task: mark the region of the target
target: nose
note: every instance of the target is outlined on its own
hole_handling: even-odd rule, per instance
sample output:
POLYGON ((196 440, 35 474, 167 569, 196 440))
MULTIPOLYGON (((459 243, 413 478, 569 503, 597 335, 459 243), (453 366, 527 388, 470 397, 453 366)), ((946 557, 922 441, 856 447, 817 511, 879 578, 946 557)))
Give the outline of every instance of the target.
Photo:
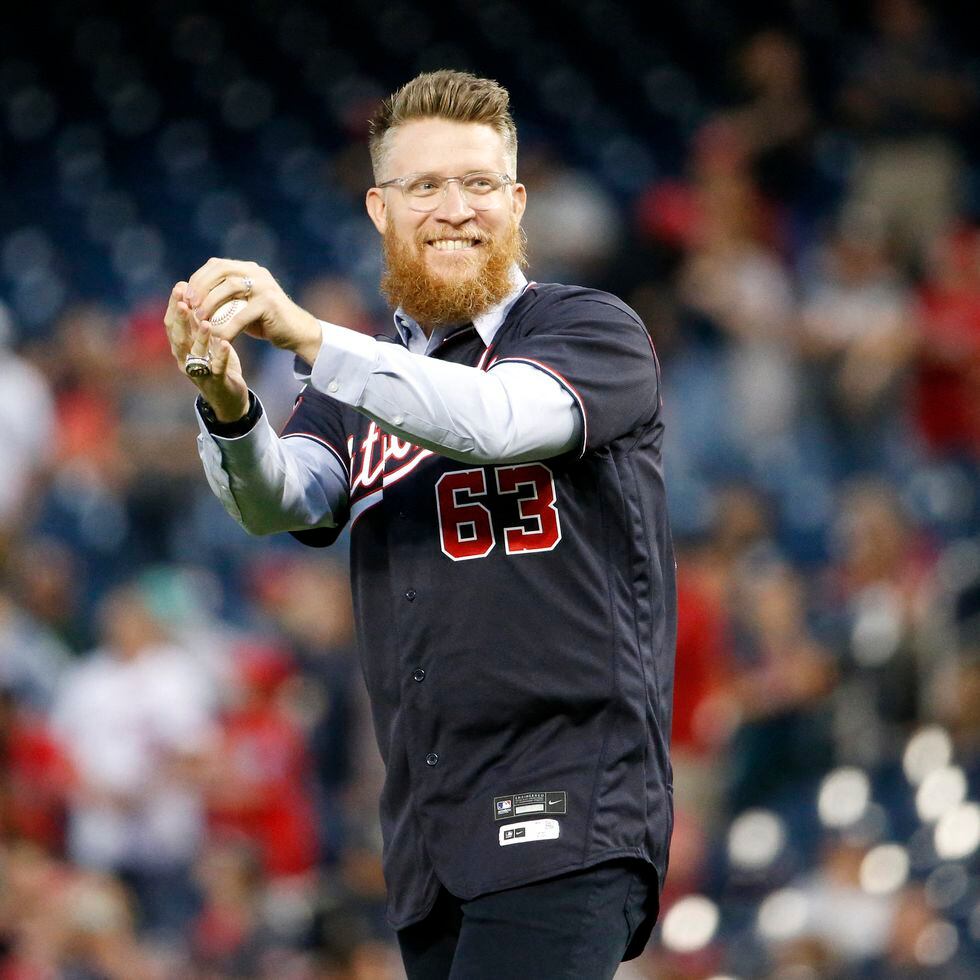
POLYGON ((462 223, 471 219, 475 213, 463 192, 461 182, 455 178, 447 181, 441 202, 435 213, 436 218, 455 224, 462 223))

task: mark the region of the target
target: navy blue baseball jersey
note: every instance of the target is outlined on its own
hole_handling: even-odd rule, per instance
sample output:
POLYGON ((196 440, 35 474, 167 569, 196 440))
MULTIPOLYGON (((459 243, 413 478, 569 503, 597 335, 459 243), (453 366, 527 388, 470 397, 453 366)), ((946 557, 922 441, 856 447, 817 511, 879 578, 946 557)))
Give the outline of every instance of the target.
MULTIPOLYGON (((623 857, 637 857, 655 868, 662 883, 672 825, 671 776, 669 757, 675 627, 675 572, 661 461, 663 431, 658 364, 646 330, 628 306, 606 293, 555 284, 532 284, 512 307, 488 350, 472 326, 453 331, 431 356, 487 370, 507 361, 530 362, 567 388, 583 414, 582 443, 574 452, 540 461, 478 465, 453 460, 389 435, 366 416, 307 386, 282 435, 313 439, 335 454, 350 477, 346 519, 350 526, 352 585, 361 656, 386 776, 381 809, 390 924, 400 929, 426 916, 441 884, 463 899, 623 857)), ((340 528, 294 532, 305 544, 330 545, 340 528)))

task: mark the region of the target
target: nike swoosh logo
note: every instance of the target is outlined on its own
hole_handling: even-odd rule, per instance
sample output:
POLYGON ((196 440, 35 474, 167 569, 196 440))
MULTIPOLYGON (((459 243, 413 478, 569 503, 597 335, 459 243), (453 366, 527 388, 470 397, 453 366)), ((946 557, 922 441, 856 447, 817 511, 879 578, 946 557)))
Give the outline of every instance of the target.
POLYGON ((548 801, 548 805, 556 805, 562 802, 561 798, 554 800, 550 800, 548 801))

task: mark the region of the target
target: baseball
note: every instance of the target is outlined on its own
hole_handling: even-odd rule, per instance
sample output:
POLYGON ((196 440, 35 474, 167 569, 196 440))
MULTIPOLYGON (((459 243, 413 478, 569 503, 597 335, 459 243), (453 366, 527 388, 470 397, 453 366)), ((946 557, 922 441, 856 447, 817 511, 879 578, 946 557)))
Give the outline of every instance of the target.
POLYGON ((238 298, 229 301, 220 306, 211 316, 210 321, 213 326, 221 326, 225 324, 229 321, 246 306, 246 300, 238 298))

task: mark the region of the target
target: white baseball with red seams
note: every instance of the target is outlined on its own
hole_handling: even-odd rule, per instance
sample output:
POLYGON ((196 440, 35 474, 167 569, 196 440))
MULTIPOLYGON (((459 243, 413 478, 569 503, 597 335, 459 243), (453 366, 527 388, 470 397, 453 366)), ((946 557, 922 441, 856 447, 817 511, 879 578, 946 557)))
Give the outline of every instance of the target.
POLYGON ((235 298, 221 305, 213 314, 210 318, 211 326, 222 326, 228 322, 243 309, 245 308, 247 301, 240 298, 235 298))

